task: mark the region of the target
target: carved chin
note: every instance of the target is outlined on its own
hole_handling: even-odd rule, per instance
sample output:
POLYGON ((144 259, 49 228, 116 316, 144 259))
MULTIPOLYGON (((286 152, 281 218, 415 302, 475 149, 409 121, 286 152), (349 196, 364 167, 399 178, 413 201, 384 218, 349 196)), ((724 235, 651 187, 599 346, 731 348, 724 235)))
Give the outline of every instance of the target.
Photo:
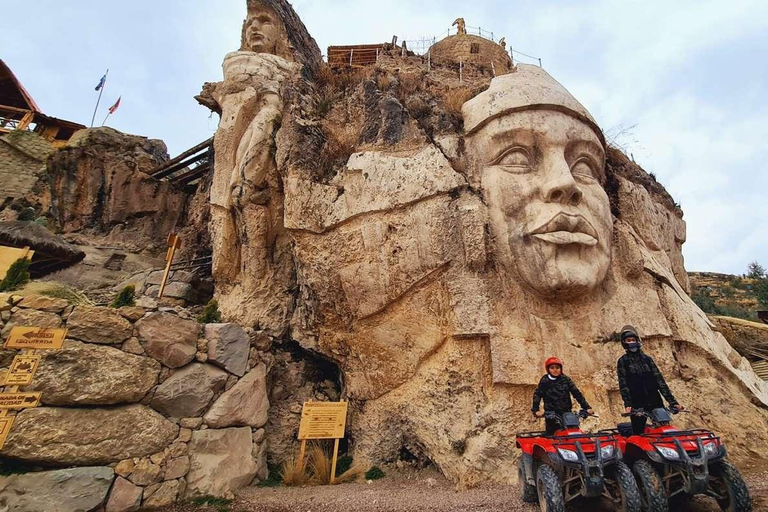
POLYGON ((520 255, 516 259, 518 274, 528 289, 547 300, 569 300, 591 292, 601 285, 607 274, 610 258, 600 248, 596 247, 591 250, 583 251, 561 251, 549 258, 541 258, 541 254, 520 255))

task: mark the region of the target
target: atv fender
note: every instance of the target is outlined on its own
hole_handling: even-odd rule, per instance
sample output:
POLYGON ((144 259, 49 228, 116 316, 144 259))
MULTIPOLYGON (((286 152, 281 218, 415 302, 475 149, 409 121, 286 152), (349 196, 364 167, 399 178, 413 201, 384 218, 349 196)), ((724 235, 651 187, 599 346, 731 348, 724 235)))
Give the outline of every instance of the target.
POLYGON ((534 466, 534 461, 532 455, 523 453, 522 458, 526 483, 535 486, 536 484, 536 469, 534 466))

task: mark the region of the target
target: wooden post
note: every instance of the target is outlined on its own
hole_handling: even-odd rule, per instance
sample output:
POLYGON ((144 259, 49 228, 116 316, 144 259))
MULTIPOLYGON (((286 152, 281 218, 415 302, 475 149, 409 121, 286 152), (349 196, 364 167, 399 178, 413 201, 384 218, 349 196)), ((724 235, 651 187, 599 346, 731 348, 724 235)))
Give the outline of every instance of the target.
POLYGON ((173 233, 171 233, 168 238, 168 242, 169 246, 167 251, 166 260, 166 265, 163 277, 158 295, 158 299, 162 298, 169 274, 175 251, 180 245, 180 241, 177 235, 173 233))
POLYGON ((302 439, 301 442, 300 448, 299 463, 299 467, 303 466, 304 456, 305 456, 306 444, 306 439, 302 439))
POLYGON ((32 122, 34 117, 34 113, 30 111, 23 116, 22 120, 18 123, 17 128, 19 130, 26 130, 31 122, 32 122))
POLYGON ((333 484, 335 480, 335 475, 337 463, 338 450, 339 446, 339 440, 337 437, 334 441, 334 447, 333 452, 331 472, 330 479, 330 484, 333 484))

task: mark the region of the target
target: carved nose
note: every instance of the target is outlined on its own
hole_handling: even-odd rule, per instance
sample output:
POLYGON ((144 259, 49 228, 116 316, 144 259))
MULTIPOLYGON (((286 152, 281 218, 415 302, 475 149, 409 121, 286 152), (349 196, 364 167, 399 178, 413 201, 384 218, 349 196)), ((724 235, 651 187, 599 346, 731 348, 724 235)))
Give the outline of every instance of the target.
POLYGON ((557 187, 551 189, 546 200, 549 202, 561 203, 576 206, 580 204, 582 197, 582 192, 576 187, 574 182, 573 186, 567 185, 557 187))
POLYGON ((583 195, 566 162, 563 160, 558 162, 550 168, 550 172, 546 174, 546 182, 543 187, 543 194, 547 202, 550 202, 576 206, 580 204, 583 195))

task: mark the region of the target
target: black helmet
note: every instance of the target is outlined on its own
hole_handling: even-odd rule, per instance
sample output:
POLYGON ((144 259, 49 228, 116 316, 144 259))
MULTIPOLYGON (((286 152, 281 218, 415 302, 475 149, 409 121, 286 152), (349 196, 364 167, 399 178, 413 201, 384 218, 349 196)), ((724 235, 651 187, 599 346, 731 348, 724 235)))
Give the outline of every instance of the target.
POLYGON ((629 350, 630 346, 626 342, 627 338, 633 337, 637 340, 637 344, 631 344, 633 348, 635 346, 639 349, 641 346, 641 339, 634 327, 630 325, 627 325, 622 328, 621 335, 621 342, 622 346, 625 350, 629 350))

